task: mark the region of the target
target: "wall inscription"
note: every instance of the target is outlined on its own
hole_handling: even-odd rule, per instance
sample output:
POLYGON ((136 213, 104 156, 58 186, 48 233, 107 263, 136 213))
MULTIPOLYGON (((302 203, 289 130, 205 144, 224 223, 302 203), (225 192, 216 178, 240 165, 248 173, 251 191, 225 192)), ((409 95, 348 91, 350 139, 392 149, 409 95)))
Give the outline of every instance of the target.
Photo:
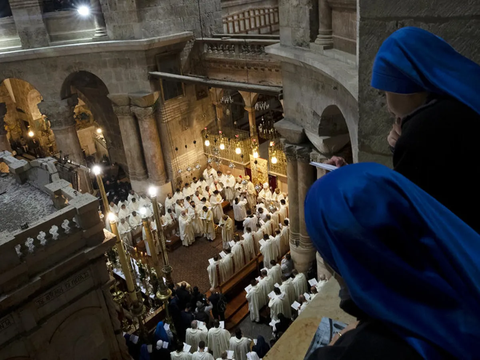
POLYGON ((41 307, 72 289, 82 283, 89 278, 90 278, 90 274, 88 270, 86 270, 77 274, 76 274, 65 281, 61 284, 52 289, 46 293, 45 293, 39 297, 34 301, 37 306, 41 307))

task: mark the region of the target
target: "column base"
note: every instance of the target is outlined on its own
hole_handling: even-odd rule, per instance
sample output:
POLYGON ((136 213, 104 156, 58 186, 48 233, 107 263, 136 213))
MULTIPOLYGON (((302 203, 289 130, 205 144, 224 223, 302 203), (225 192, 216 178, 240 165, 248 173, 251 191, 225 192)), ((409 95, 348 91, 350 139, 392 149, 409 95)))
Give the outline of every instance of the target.
POLYGON ((316 255, 317 269, 317 279, 320 279, 322 275, 326 276, 327 279, 330 279, 333 275, 328 269, 323 259, 319 253, 317 251, 316 255))
POLYGON ((316 250, 312 246, 308 246, 298 238, 300 234, 290 233, 290 251, 292 259, 294 263, 295 268, 298 272, 307 273, 315 259, 316 250))

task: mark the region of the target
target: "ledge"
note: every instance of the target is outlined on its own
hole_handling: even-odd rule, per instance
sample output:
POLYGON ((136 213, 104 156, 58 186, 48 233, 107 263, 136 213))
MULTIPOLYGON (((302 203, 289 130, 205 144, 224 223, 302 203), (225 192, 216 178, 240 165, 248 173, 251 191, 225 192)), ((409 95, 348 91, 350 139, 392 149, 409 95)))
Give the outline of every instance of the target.
POLYGON ((340 84, 351 93, 354 98, 358 101, 358 68, 328 56, 314 53, 312 51, 303 49, 286 47, 279 44, 275 44, 265 48, 266 53, 271 55, 280 61, 290 63, 299 66, 308 67, 314 71, 322 73, 340 84))
POLYGON ((128 52, 137 51, 143 51, 188 41, 194 38, 193 33, 189 31, 170 35, 152 38, 135 40, 121 40, 101 41, 89 43, 83 43, 77 44, 52 46, 40 48, 19 50, 6 52, 0 52, 0 63, 39 59, 63 56, 122 51, 128 52))

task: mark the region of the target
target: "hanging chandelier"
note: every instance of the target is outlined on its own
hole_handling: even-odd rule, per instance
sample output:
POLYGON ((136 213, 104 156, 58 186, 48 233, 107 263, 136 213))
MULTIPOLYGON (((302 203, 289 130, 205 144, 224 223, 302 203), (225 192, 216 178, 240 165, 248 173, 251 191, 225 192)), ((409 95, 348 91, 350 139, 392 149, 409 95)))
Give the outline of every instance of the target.
POLYGON ((270 106, 267 102, 263 101, 259 102, 258 101, 255 105, 255 110, 259 111, 263 111, 268 110, 270 106))
POLYGON ((259 122, 258 129, 258 133, 260 137, 267 140, 271 140, 275 139, 279 137, 279 135, 274 128, 275 122, 273 118, 267 117, 267 120, 266 118, 262 116, 261 120, 259 122))
POLYGON ((221 99, 220 103, 221 102, 223 104, 232 104, 233 102, 233 100, 231 96, 229 95, 224 95, 221 99))

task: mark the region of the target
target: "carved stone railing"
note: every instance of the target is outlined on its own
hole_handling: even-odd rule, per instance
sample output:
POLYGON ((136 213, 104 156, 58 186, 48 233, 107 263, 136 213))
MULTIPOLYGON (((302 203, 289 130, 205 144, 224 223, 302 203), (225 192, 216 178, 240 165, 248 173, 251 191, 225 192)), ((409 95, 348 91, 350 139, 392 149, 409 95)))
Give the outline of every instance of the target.
POLYGON ((264 8, 250 9, 237 13, 228 15, 223 18, 223 31, 227 34, 251 34, 255 33, 260 34, 271 34, 279 30, 279 7, 272 7, 270 8, 264 8))
POLYGON ((196 40, 203 45, 203 53, 209 56, 237 59, 253 58, 260 59, 265 59, 269 58, 265 51, 265 47, 278 43, 278 40, 235 39, 227 39, 203 38, 203 39, 196 40))

